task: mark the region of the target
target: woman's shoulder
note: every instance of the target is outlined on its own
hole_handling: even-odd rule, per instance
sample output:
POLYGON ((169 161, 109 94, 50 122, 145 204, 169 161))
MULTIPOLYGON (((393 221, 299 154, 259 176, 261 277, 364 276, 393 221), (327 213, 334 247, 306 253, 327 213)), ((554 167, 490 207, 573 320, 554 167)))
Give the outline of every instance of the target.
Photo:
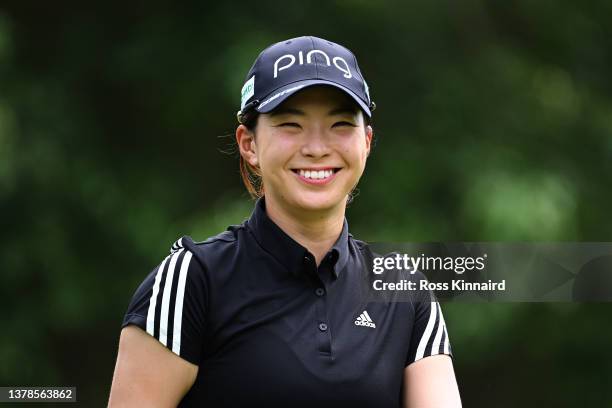
POLYGON ((226 246, 235 242, 237 238, 235 234, 230 231, 223 231, 216 235, 212 236, 200 241, 194 239, 188 235, 184 235, 175 241, 170 248, 170 252, 173 253, 182 249, 191 251, 192 252, 198 252, 217 249, 215 248, 226 246))
POLYGON ((189 251, 203 263, 209 263, 226 255, 228 251, 238 250, 237 244, 240 239, 241 231, 245 228, 243 223, 238 225, 229 225, 226 230, 220 232, 203 240, 197 240, 188 235, 184 235, 177 239, 170 247, 170 255, 180 251, 189 251))
POLYGON ((351 245, 356 249, 363 252, 367 251, 368 252, 370 251, 370 247, 368 242, 355 238, 352 233, 349 232, 348 235, 349 245, 351 245))

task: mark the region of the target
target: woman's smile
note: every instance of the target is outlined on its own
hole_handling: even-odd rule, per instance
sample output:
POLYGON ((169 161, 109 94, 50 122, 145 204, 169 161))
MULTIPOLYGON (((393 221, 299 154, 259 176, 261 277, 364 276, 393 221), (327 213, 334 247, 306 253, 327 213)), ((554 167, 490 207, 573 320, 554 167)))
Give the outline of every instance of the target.
POLYGON ((323 185, 331 183, 335 178, 336 174, 342 169, 338 167, 308 167, 306 168, 292 169, 292 172, 296 175, 297 179, 304 183, 311 185, 323 185))

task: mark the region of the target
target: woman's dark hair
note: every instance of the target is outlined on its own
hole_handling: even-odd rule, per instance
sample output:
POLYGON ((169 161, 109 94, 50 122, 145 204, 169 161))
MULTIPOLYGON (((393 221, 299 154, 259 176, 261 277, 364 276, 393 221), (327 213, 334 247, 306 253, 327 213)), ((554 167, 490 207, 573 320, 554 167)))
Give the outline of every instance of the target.
MULTIPOLYGON (((262 197, 264 194, 264 188, 261 171, 258 167, 253 166, 240 155, 239 156, 239 162, 240 174, 244 185, 251 197, 255 199, 262 197)), ((241 115, 239 119, 241 124, 245 126, 250 131, 255 135, 259 113, 253 109, 241 115)), ((367 126, 372 124, 371 118, 363 112, 364 121, 367 126)), ((352 190, 346 203, 350 203, 355 194, 352 190)))

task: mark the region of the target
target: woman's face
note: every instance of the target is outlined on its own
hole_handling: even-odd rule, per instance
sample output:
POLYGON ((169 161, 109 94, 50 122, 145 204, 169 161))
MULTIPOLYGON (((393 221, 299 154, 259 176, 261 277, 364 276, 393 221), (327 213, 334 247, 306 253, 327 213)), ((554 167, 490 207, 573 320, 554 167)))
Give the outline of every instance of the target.
POLYGON ((289 211, 295 213, 328 211, 345 206, 347 195, 356 185, 364 170, 371 143, 372 128, 365 125, 363 114, 354 101, 342 91, 330 86, 316 86, 307 88, 290 97, 271 113, 260 115, 254 136, 239 138, 241 153, 250 164, 260 168, 267 202, 271 201, 289 211))

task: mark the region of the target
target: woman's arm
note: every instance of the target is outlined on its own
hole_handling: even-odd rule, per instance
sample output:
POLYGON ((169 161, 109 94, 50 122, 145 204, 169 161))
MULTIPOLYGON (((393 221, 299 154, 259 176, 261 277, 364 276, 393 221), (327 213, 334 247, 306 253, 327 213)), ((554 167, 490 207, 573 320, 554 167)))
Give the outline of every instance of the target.
POLYGON ((182 398, 194 383, 199 367, 181 358, 165 347, 157 340, 138 327, 131 325, 124 328, 121 333, 118 354, 108 406, 112 408, 123 407, 176 407, 182 398))
POLYGON ((421 359, 407 366, 404 371, 404 383, 403 408, 461 408, 461 402, 458 389, 451 358, 447 355, 440 354, 421 359))

